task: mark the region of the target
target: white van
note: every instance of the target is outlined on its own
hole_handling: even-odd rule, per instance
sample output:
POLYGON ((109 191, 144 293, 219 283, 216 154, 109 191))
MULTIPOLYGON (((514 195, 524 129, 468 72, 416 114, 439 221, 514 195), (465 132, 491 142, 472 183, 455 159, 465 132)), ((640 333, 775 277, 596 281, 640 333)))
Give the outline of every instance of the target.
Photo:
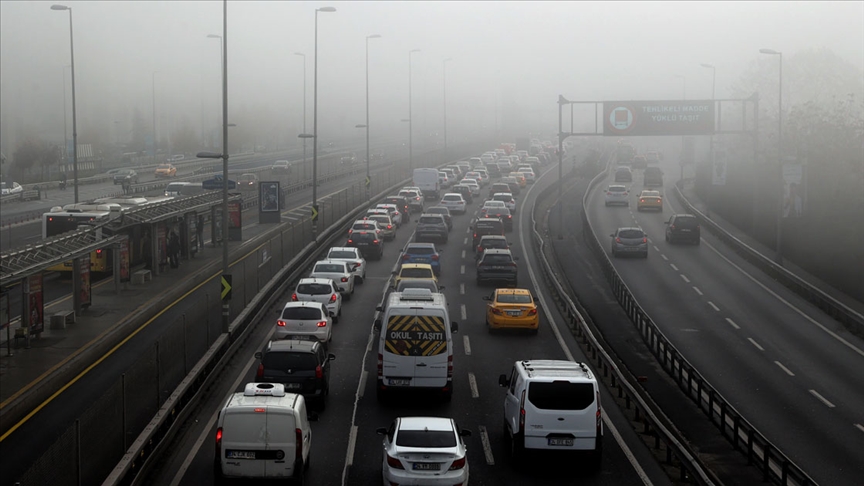
POLYGON ((585 364, 564 360, 523 360, 515 363, 509 375, 499 375, 499 385, 507 389, 504 400, 505 439, 509 442, 512 459, 516 461, 524 459, 524 450, 585 451, 590 452, 595 467, 599 468, 602 452, 602 414, 598 384, 592 372, 585 364))
POLYGON ((450 321, 446 302, 443 295, 424 289, 407 289, 403 292, 394 292, 389 295, 386 306, 376 308, 383 316, 375 321, 375 327, 380 330, 378 360, 377 395, 380 401, 390 392, 400 390, 431 390, 440 392, 448 402, 452 396, 453 358, 452 333, 458 332, 458 323, 450 321))
POLYGON ((413 186, 418 187, 426 199, 438 199, 440 195, 440 189, 441 185, 439 179, 439 172, 437 168, 416 168, 413 172, 413 186))
POLYGON ((190 182, 171 182, 165 187, 164 194, 166 196, 181 196, 181 190, 184 186, 188 186, 194 184, 190 182))
POLYGON ((308 467, 311 444, 311 429, 305 400, 301 394, 286 393, 283 384, 269 383, 248 383, 243 392, 232 394, 220 412, 217 420, 216 447, 214 474, 218 485, 225 478, 291 478, 299 481, 308 467))

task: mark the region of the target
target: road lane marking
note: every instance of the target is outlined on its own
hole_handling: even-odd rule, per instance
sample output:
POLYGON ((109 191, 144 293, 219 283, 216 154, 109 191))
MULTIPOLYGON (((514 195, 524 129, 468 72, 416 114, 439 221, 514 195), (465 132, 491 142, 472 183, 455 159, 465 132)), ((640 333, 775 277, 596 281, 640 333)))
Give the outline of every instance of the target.
POLYGON ((460 270, 460 274, 465 274, 465 266, 463 265, 461 265, 460 270))
POLYGON ((732 319, 728 318, 724 319, 733 327, 736 329, 740 329, 740 326, 735 323, 732 319))
POLYGON ((463 260, 466 256, 466 251, 463 249, 461 253, 461 258, 463 258, 463 260))
POLYGON ((698 287, 694 286, 693 285, 693 290, 699 295, 701 296, 704 295, 703 293, 698 287))
POLYGON ((748 339, 751 343, 752 344, 761 351, 764 351, 764 348, 760 345, 753 339, 752 338, 748 338, 748 339))
MULTIPOLYGON (((366 363, 369 352, 370 346, 367 342, 367 351, 365 351, 361 362, 361 376, 358 382, 358 387, 355 396, 352 414, 350 423, 352 427, 351 431, 355 436, 355 442, 349 442, 349 448, 346 454, 346 461, 343 467, 341 485, 346 485, 349 466, 353 463, 354 448, 356 443, 356 431, 357 427, 356 422, 358 409, 360 400, 363 395, 361 388, 364 384, 363 372, 366 372, 366 363)), ((375 338, 375 330, 374 326, 370 331, 368 338, 370 344, 375 338)))
MULTIPOLYGON (((656 250, 654 251, 660 252, 660 249, 655 245, 652 247, 656 250)), ((648 240, 651 241, 652 241, 653 244, 653 240, 648 240)))
POLYGON ((465 285, 464 283, 460 283, 460 294, 463 295, 465 294, 465 285))
POLYGON ((349 436, 348 449, 348 454, 346 458, 346 462, 347 466, 353 466, 353 461, 354 452, 356 445, 356 440, 358 428, 356 425, 352 425, 349 436))
POLYGON ((469 385, 471 393, 472 398, 479 398, 479 391, 478 389, 475 375, 469 371, 468 376, 469 385))
POLYGON ((484 425, 479 425, 478 427, 481 439, 481 443, 484 451, 484 455, 486 460, 487 465, 494 466, 494 457, 492 453, 490 439, 489 441, 488 433, 484 425))
POLYGON ((863 426, 860 424, 857 423, 853 425, 857 428, 863 432, 864 432, 864 426, 863 426))
POLYGON ((774 361, 776 365, 777 365, 790 376, 795 376, 795 374, 781 363, 778 361, 774 361))
POLYGON ((687 283, 690 283, 690 280, 683 274, 679 274, 682 279, 687 283))
POLYGON ((830 408, 835 408, 835 405, 829 401, 813 389, 810 389, 809 392, 814 396, 821 401, 827 406, 830 408))
POLYGON ((708 305, 712 307, 715 311, 719 312, 720 310, 713 302, 709 301, 708 300, 708 305))
POLYGON ((468 335, 463 335, 463 341, 464 351, 466 355, 470 356, 471 354, 471 348, 469 339, 468 335))
POLYGON ((671 263, 670 262, 670 266, 673 270, 678 271, 679 271, 678 267, 675 264, 671 263))
POLYGON ((368 371, 364 369, 361 374, 361 379, 360 381, 361 385, 358 390, 359 398, 363 398, 365 390, 366 386, 366 382, 368 381, 368 371))
POLYGON ((661 257, 665 260, 668 261, 668 257, 664 254, 661 253, 661 257))
POLYGON ((461 318, 463 321, 467 320, 466 306, 463 303, 460 307, 461 314, 461 318))

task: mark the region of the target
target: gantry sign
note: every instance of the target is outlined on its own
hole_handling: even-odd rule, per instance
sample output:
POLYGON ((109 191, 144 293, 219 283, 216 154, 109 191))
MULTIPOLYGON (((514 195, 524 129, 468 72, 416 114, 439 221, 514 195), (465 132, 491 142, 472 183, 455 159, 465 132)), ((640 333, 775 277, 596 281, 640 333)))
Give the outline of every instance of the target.
POLYGON ((603 136, 626 136, 691 135, 710 135, 715 133, 715 103, 711 100, 668 100, 664 101, 603 101, 603 136))

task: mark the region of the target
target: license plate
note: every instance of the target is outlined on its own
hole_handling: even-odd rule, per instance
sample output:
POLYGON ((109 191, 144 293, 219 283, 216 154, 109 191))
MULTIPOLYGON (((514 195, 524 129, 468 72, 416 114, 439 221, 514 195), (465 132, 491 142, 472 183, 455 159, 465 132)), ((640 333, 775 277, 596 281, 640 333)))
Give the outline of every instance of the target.
POLYGON ((227 451, 227 457, 233 459, 255 459, 257 454, 253 451, 227 451))
POLYGON ((412 463, 412 469, 414 470, 427 471, 440 470, 440 463, 412 463))
POLYGON ((303 335, 292 335, 291 334, 290 339, 295 340, 303 340, 307 339, 307 336, 303 335))
POLYGON ((508 316, 512 316, 516 317, 521 316, 522 312, 523 311, 507 311, 508 316))
POLYGON ((388 383, 392 386, 409 386, 411 380, 409 379, 390 379, 388 383))
POLYGON ((284 388, 289 389, 299 389, 301 388, 301 384, 299 383, 286 383, 285 385, 284 383, 284 388))
POLYGON ((548 438, 547 440, 549 446, 573 446, 573 438, 548 438))

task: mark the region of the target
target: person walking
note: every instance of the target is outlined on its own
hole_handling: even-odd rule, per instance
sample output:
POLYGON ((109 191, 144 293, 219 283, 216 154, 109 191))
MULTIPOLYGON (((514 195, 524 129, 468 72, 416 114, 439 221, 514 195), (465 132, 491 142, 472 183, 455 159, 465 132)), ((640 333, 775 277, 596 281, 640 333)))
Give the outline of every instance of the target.
POLYGON ((179 268, 179 260, 180 244, 179 237, 175 231, 171 230, 169 237, 168 244, 168 253, 169 261, 171 268, 179 268))
POLYGON ((203 236, 205 219, 203 215, 199 215, 196 228, 197 236, 197 243, 199 248, 203 250, 204 246, 203 236))

